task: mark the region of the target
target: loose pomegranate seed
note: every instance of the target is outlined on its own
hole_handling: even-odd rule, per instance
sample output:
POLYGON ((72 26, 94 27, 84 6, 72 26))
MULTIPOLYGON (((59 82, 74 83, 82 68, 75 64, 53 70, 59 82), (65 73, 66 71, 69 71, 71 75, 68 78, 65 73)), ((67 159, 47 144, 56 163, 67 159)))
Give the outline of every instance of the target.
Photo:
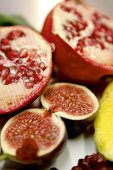
POLYGON ((0 50, 5 53, 11 50, 11 48, 10 41, 7 39, 5 38, 1 40, 0 50))
POLYGON ((8 59, 11 60, 17 59, 19 57, 19 53, 17 51, 13 50, 11 51, 10 51, 6 54, 8 59))
POLYGON ((9 33, 7 37, 9 40, 14 40, 18 38, 26 36, 25 35, 25 33, 23 31, 19 30, 15 30, 10 32, 9 33))

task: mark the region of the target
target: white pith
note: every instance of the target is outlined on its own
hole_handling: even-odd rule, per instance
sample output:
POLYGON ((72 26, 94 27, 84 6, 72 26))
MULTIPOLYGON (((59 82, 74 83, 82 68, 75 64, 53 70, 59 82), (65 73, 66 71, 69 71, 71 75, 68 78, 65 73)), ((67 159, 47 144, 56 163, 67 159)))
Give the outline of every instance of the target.
MULTIPOLYGON (((39 148, 37 149, 39 149, 37 153, 37 157, 43 156, 55 150, 60 143, 62 142, 65 137, 65 135, 66 131, 65 126, 63 122, 60 117, 57 116, 53 114, 51 120, 52 118, 52 120, 56 125, 56 126, 60 128, 60 133, 58 137, 58 139, 55 144, 50 147, 43 150, 39 148)), ((4 126, 1 132, 1 147, 4 153, 8 154, 12 156, 16 156, 16 149, 11 146, 10 145, 5 138, 5 134, 6 130, 14 120, 13 116, 12 118, 8 120, 8 121, 4 126)), ((44 114, 45 110, 43 109, 31 109, 24 111, 24 112, 28 111, 33 113, 36 114, 40 114, 38 115, 44 114)), ((32 139, 32 136, 31 137, 32 139)))
POLYGON ((56 83, 52 85, 51 85, 48 87, 46 89, 43 94, 42 96, 41 94, 41 102, 44 108, 48 109, 46 110, 51 110, 51 105, 50 101, 47 100, 44 96, 44 95, 46 92, 48 88, 53 87, 58 87, 62 86, 62 87, 66 85, 72 86, 76 88, 77 87, 85 91, 87 95, 89 95, 95 106, 92 112, 88 113, 84 115, 78 116, 72 115, 62 111, 57 111, 53 114, 55 114, 61 117, 72 120, 83 120, 89 118, 89 119, 94 117, 99 107, 99 103, 97 98, 89 89, 84 86, 70 83, 56 83))
MULTIPOLYGON (((56 6, 56 7, 53 12, 53 26, 52 30, 53 34, 57 34, 67 43, 68 43, 74 50, 79 40, 83 38, 83 37, 87 37, 91 35, 95 27, 95 26, 91 20, 92 14, 96 11, 100 11, 98 10, 85 4, 86 5, 80 5, 80 4, 75 6, 75 4, 71 2, 67 2, 65 3, 61 3, 60 5, 56 6), (60 7, 61 5, 62 4, 65 6, 74 8, 78 10, 78 12, 80 11, 84 20, 85 21, 86 21, 88 25, 85 30, 80 31, 80 34, 82 34, 78 37, 74 37, 70 40, 69 41, 66 37, 66 31, 63 30, 63 26, 61 25, 65 24, 67 19, 68 19, 71 21, 77 21, 77 16, 72 13, 70 13, 63 11, 60 7)), ((104 50, 98 47, 92 46, 87 45, 89 46, 83 48, 84 57, 97 63, 107 65, 113 65, 113 56, 112 58, 113 50, 113 45, 109 43, 107 43, 103 38, 102 41, 105 45, 106 47, 104 50), (104 53, 104 57, 103 55, 104 53)), ((109 28, 113 29, 113 21, 105 18, 100 20, 101 23, 105 23, 109 28)))
MULTIPOLYGON (((34 87, 29 89, 25 88, 25 86, 22 79, 19 79, 19 80, 16 84, 14 83, 8 85, 4 85, 2 79, 0 79, 0 92, 1 90, 0 97, 0 110, 4 110, 7 112, 11 106, 11 108, 12 108, 16 106, 17 108, 20 102, 20 105, 25 100, 30 98, 35 94, 33 94, 38 88, 40 92, 40 90, 43 83, 44 85, 48 78, 48 75, 50 75, 51 70, 50 68, 52 64, 51 61, 52 56, 51 52, 51 48, 49 44, 37 33, 29 28, 18 26, 11 28, 13 27, 0 28, 0 35, 1 35, 0 39, 5 38, 7 34, 11 31, 18 30, 23 30, 23 31, 26 35, 26 37, 22 37, 12 41, 11 46, 12 49, 17 51, 24 47, 27 49, 37 49, 37 54, 46 54, 46 57, 36 58, 36 61, 38 61, 46 63, 47 68, 40 74, 43 75, 43 80, 37 84, 34 85, 34 87), (11 105, 7 103, 12 103, 11 105)), ((6 58, 5 54, 2 54, 4 53, 0 51, 0 55, 1 55, 7 60, 0 60, 0 64, 2 64, 6 67, 10 67, 10 71, 13 75, 14 74, 16 73, 14 68, 16 65, 6 58)), ((27 58, 25 58, 23 60, 25 64, 27 58)))

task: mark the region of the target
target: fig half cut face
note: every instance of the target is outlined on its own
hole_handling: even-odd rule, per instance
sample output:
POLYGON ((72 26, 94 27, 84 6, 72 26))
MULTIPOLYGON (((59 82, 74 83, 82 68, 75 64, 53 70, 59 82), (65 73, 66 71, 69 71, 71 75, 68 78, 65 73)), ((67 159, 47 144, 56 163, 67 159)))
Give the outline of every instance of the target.
POLYGON ((97 98, 89 89, 84 86, 76 84, 68 83, 56 83, 47 87, 44 92, 41 96, 41 102, 43 106, 43 107, 61 117, 64 121, 67 128, 68 136, 74 136, 79 133, 84 131, 89 124, 93 121, 96 115, 96 113, 99 107, 99 103, 97 98))
POLYGON ((55 114, 51 114, 51 113, 44 109, 29 109, 22 112, 8 120, 8 121, 4 126, 1 133, 1 145, 3 152, 6 156, 6 158, 12 160, 25 164, 31 164, 35 163, 40 166, 48 164, 56 159, 62 150, 66 142, 66 131, 65 126, 63 122, 60 117, 56 116, 55 114))

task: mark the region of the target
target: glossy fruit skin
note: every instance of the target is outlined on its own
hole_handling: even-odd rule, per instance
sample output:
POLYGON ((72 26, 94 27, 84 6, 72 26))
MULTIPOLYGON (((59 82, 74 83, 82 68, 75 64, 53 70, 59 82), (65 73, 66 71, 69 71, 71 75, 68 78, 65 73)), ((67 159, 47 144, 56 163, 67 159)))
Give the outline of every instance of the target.
MULTIPOLYGON (((89 84, 95 84, 99 82, 102 77, 105 77, 109 75, 113 75, 113 67, 111 66, 104 65, 103 63, 97 63, 86 59, 81 55, 80 55, 67 43, 58 35, 60 34, 54 34, 52 30, 53 29, 53 25, 54 19, 53 20, 54 12, 54 11, 57 6, 47 15, 43 28, 42 33, 42 34, 48 41, 55 44, 55 49, 53 61, 58 78, 65 81, 82 83, 89 84)), ((58 5, 60 5, 59 3, 58 5)))
MULTIPOLYGON (((9 106, 6 102, 7 107, 6 108, 0 107, 0 114, 4 114, 11 113, 20 109, 27 105, 38 97, 43 91, 47 85, 51 77, 52 69, 52 61, 50 58, 49 62, 49 71, 45 77, 42 81, 38 87, 38 85, 32 88, 31 86, 30 90, 31 92, 25 96, 24 95, 24 100, 23 97, 21 101, 21 98, 18 103, 10 100, 12 93, 16 93, 17 88, 13 88, 13 86, 11 91, 10 89, 10 95, 8 94, 9 95, 5 98, 9 98, 9 106)), ((35 31, 28 27, 22 26, 12 26, 10 27, 0 27, 0 32, 3 32, 4 35, 5 30, 6 32, 6 37, 9 30, 9 32, 11 31, 13 32, 15 30, 24 30, 29 32, 30 31, 34 33, 42 39, 40 40, 42 40, 48 44, 43 38, 42 36, 41 36, 35 31)), ((3 50, 1 51, 9 57, 12 57, 12 53, 11 55, 12 52, 15 58, 17 54, 13 50, 9 48, 4 51, 3 50), (9 51, 6 51, 7 50, 9 51), (13 51, 10 51, 11 50, 13 51)), ((11 87, 10 80, 5 83, 7 84, 1 86, 0 89, 1 93, 3 92, 2 88, 4 89, 8 87, 8 86, 11 87)), ((15 35, 9 35, 12 36, 12 39, 9 36, 6 40, 8 41, 3 42, 10 45, 10 42, 14 40, 15 42, 15 37, 13 37, 15 35), (7 39, 9 38, 9 40, 7 39)), ((1 94, 1 99, 5 104, 5 99, 2 99, 2 95, 1 94)), ((52 52, 50 52, 50 57, 51 59, 52 57, 52 52)), ((5 36, 3 35, 1 35, 0 39, 1 39, 5 36)), ((24 60, 22 59, 25 57, 27 56, 23 56, 23 58, 20 58, 20 60, 24 60)), ((17 37, 18 39, 18 36, 25 36, 23 35, 18 35, 17 37)), ((48 47, 51 49, 51 47, 49 45, 48 47)), ((22 63, 18 63, 17 65, 21 64, 22 63)), ((12 60, 11 58, 8 60, 12 60)), ((23 47, 25 45, 24 43, 23 47)), ((5 92, 7 91, 5 90, 4 90, 5 92)), ((20 90, 21 92, 21 87, 20 90)), ((49 50, 51 51, 53 50, 49 50)))

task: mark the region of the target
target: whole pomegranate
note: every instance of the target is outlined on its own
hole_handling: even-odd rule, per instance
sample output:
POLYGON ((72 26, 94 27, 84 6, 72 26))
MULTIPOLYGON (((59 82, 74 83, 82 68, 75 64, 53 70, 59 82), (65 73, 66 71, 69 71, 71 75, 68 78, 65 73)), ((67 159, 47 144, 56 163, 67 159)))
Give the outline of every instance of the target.
POLYGON ((80 4, 80 3, 75 4, 75 3, 71 1, 68 1, 57 4, 48 15, 45 21, 43 29, 42 34, 49 42, 54 43, 56 48, 55 52, 54 59, 53 59, 57 73, 62 79, 74 82, 78 82, 93 83, 98 81, 104 76, 113 75, 113 20, 109 18, 109 17, 99 10, 85 3, 80 4))

